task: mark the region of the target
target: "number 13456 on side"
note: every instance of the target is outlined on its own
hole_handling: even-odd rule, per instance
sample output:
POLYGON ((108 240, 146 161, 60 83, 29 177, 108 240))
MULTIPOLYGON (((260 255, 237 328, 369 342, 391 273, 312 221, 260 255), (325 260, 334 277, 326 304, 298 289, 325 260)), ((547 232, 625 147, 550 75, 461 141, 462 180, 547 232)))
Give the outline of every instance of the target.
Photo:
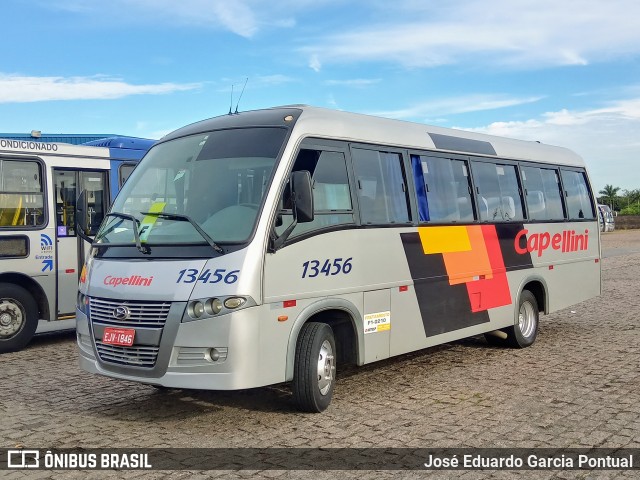
POLYGON ((352 269, 352 256, 344 260, 342 258, 328 259, 323 261, 317 260, 311 260, 307 261, 302 264, 303 269, 302 274, 302 278, 313 278, 320 275, 329 276, 334 276, 340 274, 349 274, 352 269))

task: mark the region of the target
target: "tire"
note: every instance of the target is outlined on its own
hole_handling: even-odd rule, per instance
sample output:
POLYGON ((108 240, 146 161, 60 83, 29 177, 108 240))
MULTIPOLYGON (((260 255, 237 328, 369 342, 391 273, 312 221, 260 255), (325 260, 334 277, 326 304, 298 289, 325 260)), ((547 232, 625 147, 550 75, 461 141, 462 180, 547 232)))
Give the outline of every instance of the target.
POLYGON ((539 311, 537 302, 535 297, 529 290, 523 290, 519 299, 514 325, 504 330, 508 336, 506 340, 508 345, 514 348, 524 348, 533 344, 537 336, 539 323, 539 311))
POLYGON ((35 301, 30 293, 25 289, 17 285, 5 283, 0 283, 0 353, 17 351, 25 347, 35 333, 38 323, 38 309, 35 301))
POLYGON ((292 386, 294 401, 300 411, 318 413, 323 411, 330 405, 335 385, 335 375, 336 367, 335 354, 336 350, 333 332, 330 326, 324 323, 310 322, 303 326, 300 332, 296 346, 294 376, 292 386))
POLYGON ((486 332, 484 336, 488 343, 493 346, 508 346, 514 348, 524 348, 533 344, 537 336, 539 321, 539 312, 537 302, 534 295, 529 290, 523 290, 520 296, 513 326, 499 330, 506 334, 507 338, 501 338, 486 332))

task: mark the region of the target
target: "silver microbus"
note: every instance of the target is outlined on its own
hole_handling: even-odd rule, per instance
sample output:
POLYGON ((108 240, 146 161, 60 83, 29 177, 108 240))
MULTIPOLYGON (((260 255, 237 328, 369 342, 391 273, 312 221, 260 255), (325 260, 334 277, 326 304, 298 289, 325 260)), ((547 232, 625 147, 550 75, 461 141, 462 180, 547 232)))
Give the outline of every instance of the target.
POLYGON ((96 236, 79 286, 77 332, 81 367, 89 372, 166 387, 229 390, 292 382, 293 399, 301 410, 316 412, 328 407, 335 387, 337 364, 364 364, 465 337, 484 334, 489 342, 525 348, 536 340, 539 316, 601 294, 599 233, 594 200, 583 161, 570 150, 541 144, 305 106, 291 106, 221 116, 184 127, 166 136, 152 148, 125 184, 96 236))

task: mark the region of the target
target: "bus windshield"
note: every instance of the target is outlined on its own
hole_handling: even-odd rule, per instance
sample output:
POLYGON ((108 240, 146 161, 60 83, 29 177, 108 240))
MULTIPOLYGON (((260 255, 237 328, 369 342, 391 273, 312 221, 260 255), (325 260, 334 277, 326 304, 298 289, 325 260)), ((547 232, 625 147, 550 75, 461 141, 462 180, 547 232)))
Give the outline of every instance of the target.
POLYGON ((255 127, 220 130, 183 137, 160 143, 152 149, 128 179, 114 203, 110 215, 97 234, 95 243, 120 244, 140 243, 157 245, 219 243, 242 243, 250 238, 279 153, 286 137, 287 129, 271 127, 255 127), (138 221, 127 220, 124 216, 133 216, 138 221), (133 227, 139 231, 134 235, 133 227))

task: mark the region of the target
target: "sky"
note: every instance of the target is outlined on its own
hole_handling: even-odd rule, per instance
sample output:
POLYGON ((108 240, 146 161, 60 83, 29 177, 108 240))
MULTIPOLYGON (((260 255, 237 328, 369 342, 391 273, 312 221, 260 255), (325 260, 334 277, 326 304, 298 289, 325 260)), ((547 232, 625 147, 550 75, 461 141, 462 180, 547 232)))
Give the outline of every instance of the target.
POLYGON ((183 125, 226 113, 239 102, 239 111, 282 105, 305 104, 536 141, 571 148, 585 159, 596 192, 608 184, 628 190, 640 189, 640 2, 636 0, 223 0, 2 0, 4 50, 0 62, 0 132, 86 133, 115 134, 157 139, 183 125))

